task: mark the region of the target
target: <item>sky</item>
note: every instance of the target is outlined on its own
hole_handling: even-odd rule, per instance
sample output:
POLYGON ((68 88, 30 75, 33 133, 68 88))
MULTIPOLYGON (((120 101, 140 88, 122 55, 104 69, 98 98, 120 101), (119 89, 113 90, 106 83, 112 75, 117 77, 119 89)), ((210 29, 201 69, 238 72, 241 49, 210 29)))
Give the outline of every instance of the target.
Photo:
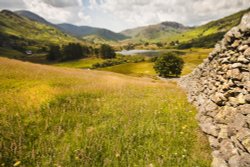
POLYGON ((183 24, 187 26, 197 26, 209 22, 209 21, 218 19, 250 7, 250 0, 0 0, 0 9, 19 10, 28 10, 37 14, 43 17, 47 20, 53 23, 71 23, 77 25, 85 25, 110 29, 116 32, 130 28, 160 23, 166 21, 175 21, 183 24))

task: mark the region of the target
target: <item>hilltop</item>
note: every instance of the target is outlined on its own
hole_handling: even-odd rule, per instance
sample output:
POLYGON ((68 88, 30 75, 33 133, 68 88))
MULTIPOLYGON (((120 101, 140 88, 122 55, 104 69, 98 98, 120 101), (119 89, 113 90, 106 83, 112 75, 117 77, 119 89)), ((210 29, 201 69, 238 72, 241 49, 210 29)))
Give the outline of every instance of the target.
POLYGON ((78 26, 71 24, 67 23, 59 24, 54 24, 49 22, 45 19, 38 15, 32 12, 23 10, 18 11, 14 12, 19 15, 27 18, 31 20, 51 26, 52 26, 68 34, 78 38, 81 39, 85 37, 95 35, 98 37, 108 40, 114 40, 114 41, 127 39, 128 37, 124 35, 117 33, 114 32, 103 28, 99 28, 87 26, 78 26))
POLYGON ((143 43, 147 42, 151 43, 155 43, 159 42, 163 43, 167 46, 175 45, 179 45, 179 48, 182 49, 195 47, 200 48, 200 47, 211 48, 215 45, 215 43, 222 39, 226 32, 230 30, 233 27, 239 24, 241 19, 244 14, 250 11, 250 8, 245 10, 241 11, 226 17, 216 20, 210 22, 203 25, 193 27, 189 27, 176 22, 164 22, 159 24, 146 26, 127 30, 120 32, 123 34, 132 37, 126 42, 135 43, 143 43))
POLYGON ((17 14, 7 10, 4 10, 0 12, 0 36, 2 40, 0 42, 0 46, 7 48, 12 48, 16 50, 23 50, 24 48, 28 48, 32 50, 37 50, 42 49, 42 48, 51 44, 65 44, 71 42, 82 42, 75 38, 62 32, 54 27, 34 21, 31 20, 21 16, 17 14))
POLYGON ((129 36, 135 39, 146 40, 152 40, 162 38, 163 36, 166 37, 178 34, 179 33, 183 32, 189 29, 189 28, 179 23, 175 22, 162 22, 162 23, 154 25, 152 25, 130 29, 122 31, 121 33, 127 36, 129 36))

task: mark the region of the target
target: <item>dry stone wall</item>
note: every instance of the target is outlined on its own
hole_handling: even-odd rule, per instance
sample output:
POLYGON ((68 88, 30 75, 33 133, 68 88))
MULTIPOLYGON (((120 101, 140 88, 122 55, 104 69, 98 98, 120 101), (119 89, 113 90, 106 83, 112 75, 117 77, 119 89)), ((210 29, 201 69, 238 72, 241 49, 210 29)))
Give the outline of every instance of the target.
POLYGON ((212 167, 250 167, 250 12, 243 17, 240 25, 232 29, 225 35, 223 40, 216 45, 214 50, 204 62, 189 75, 181 79, 179 83, 187 92, 190 101, 198 107, 199 111, 197 118, 199 120, 201 129, 207 134, 210 144, 213 150, 212 154, 213 158, 212 167))

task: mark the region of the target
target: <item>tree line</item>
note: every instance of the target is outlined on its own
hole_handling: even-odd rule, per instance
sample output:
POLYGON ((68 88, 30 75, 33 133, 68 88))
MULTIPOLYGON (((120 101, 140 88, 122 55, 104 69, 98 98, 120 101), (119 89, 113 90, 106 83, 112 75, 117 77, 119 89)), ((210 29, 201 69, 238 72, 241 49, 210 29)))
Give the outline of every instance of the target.
POLYGON ((57 45, 52 45, 49 47, 49 51, 47 56, 47 60, 52 61, 65 61, 78 59, 85 58, 92 56, 94 56, 105 59, 110 59, 115 58, 116 55, 114 49, 110 46, 106 44, 102 44, 99 48, 95 48, 91 46, 88 46, 82 45, 78 43, 69 43, 69 44, 61 46, 57 45))

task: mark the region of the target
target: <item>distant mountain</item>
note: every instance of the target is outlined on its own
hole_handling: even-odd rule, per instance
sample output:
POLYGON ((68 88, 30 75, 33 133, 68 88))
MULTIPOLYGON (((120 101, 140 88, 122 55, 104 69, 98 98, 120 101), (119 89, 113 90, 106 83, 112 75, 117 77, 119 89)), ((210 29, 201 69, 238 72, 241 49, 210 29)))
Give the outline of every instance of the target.
POLYGON ((93 35, 98 36, 104 39, 117 41, 118 40, 122 40, 127 38, 129 38, 124 35, 117 33, 111 31, 106 29, 98 28, 87 26, 78 26, 66 23, 64 24, 53 24, 49 22, 45 19, 38 15, 29 11, 23 10, 18 11, 14 12, 19 15, 27 18, 31 20, 39 22, 47 25, 52 26, 59 29, 64 32, 70 35, 74 36, 78 38, 82 38, 86 36, 93 35))
POLYGON ((12 48, 17 50, 21 50, 29 48, 35 50, 40 49, 44 46, 47 46, 51 44, 65 44, 71 42, 83 42, 81 41, 80 41, 76 38, 66 34, 55 28, 51 26, 37 22, 31 20, 21 16, 16 13, 6 10, 4 10, 0 12, 0 47, 12 48))
POLYGON ((58 24, 57 27, 61 30, 67 33, 77 37, 82 38, 86 36, 93 35, 99 36, 100 37, 104 39, 111 40, 115 40, 115 41, 119 40, 123 40, 128 38, 128 37, 122 34, 113 32, 109 30, 105 29, 92 27, 86 26, 77 26, 70 24, 58 24))
POLYGON ((120 33, 133 38, 141 39, 145 39, 152 40, 157 39, 163 37, 171 36, 177 34, 187 31, 187 30, 191 28, 187 27, 185 27, 185 26, 179 23, 175 22, 162 22, 162 23, 154 25, 152 25, 125 30, 120 33))
POLYGON ((84 36, 83 39, 87 42, 93 43, 96 44, 105 44, 103 43, 107 44, 111 44, 115 42, 114 41, 105 39, 99 36, 95 35, 87 35, 89 36, 84 36))
POLYGON ((27 18, 31 20, 39 22, 43 24, 45 24, 51 26, 55 26, 55 25, 49 22, 40 16, 29 11, 25 10, 21 10, 13 12, 19 15, 27 18))

